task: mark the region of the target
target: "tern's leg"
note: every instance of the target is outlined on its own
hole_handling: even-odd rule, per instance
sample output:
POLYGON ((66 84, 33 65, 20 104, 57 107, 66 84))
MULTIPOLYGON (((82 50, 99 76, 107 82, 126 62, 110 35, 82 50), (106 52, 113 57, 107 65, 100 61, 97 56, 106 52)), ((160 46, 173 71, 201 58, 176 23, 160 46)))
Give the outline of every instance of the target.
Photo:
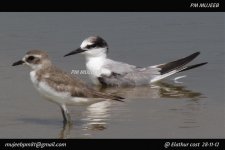
POLYGON ((62 113, 63 117, 63 121, 64 123, 68 123, 71 122, 71 118, 68 110, 65 104, 64 104, 60 105, 60 106, 62 113))

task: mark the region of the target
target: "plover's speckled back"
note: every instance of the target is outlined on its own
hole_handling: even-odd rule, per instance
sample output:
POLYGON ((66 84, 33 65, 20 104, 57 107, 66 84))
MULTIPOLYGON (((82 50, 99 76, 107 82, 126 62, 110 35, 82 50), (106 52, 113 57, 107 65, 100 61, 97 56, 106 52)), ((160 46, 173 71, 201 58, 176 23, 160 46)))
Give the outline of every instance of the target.
POLYGON ((97 84, 107 86, 128 86, 147 85, 158 81, 174 74, 180 72, 198 67, 206 64, 207 62, 189 66, 184 66, 198 56, 200 52, 193 53, 193 54, 181 59, 167 63, 151 66, 144 68, 138 67, 125 63, 112 60, 107 58, 108 45, 104 39, 98 36, 90 36, 84 40, 81 44, 79 48, 65 55, 66 56, 75 54, 80 53, 84 54, 86 59, 86 69, 90 72, 90 76, 94 84, 97 84))
POLYGON ((25 56, 20 60, 16 62, 11 66, 14 66, 24 64, 28 65, 31 69, 30 76, 32 82, 34 86, 42 96, 51 101, 59 105, 62 111, 63 118, 65 123, 71 121, 69 112, 65 104, 73 103, 71 104, 90 104, 105 100, 113 100, 122 101, 123 98, 121 97, 106 93, 99 92, 87 86, 83 81, 78 78, 67 73, 55 67, 50 60, 47 53, 43 51, 37 50, 32 50, 27 52, 25 56))

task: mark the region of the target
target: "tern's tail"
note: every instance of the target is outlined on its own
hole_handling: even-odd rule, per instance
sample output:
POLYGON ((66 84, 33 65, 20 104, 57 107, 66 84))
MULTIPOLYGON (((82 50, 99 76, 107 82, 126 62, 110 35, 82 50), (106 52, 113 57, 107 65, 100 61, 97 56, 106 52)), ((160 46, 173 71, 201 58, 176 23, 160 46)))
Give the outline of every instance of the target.
POLYGON ((151 83, 154 82, 158 81, 174 74, 178 72, 182 72, 188 70, 201 66, 207 64, 207 62, 197 64, 188 66, 183 66, 190 62, 200 54, 200 52, 195 52, 197 53, 194 53, 184 58, 171 62, 167 63, 154 66, 155 68, 159 68, 160 69, 159 71, 160 75, 157 76, 152 79, 151 78, 151 83))

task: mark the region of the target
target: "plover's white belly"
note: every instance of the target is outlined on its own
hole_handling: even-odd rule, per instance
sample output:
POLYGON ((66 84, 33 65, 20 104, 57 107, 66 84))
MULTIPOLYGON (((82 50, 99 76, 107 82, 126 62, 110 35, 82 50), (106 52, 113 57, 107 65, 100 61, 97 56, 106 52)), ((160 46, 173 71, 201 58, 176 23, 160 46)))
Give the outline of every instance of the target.
POLYGON ((61 105, 62 104, 78 104, 78 105, 90 103, 90 104, 95 103, 99 101, 102 101, 102 99, 93 99, 78 97, 72 97, 70 93, 68 92, 61 91, 57 91, 53 88, 47 84, 48 83, 42 81, 40 82, 37 80, 36 75, 34 71, 33 70, 30 74, 31 80, 34 85, 34 86, 42 96, 46 98, 48 100, 56 103, 61 105))
POLYGON ((45 97, 51 101, 55 102, 59 104, 73 104, 77 105, 90 104, 95 103, 99 101, 102 101, 102 99, 88 98, 76 97, 72 97, 70 93, 68 92, 60 92, 55 90, 51 87, 49 86, 44 82, 40 82, 39 84, 38 91, 45 97))

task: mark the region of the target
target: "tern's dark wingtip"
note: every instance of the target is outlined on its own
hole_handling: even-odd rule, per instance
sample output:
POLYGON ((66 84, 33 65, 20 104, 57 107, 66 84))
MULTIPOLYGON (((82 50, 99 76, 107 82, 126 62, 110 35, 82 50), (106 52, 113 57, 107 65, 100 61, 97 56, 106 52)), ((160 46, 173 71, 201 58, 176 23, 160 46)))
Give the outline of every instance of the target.
POLYGON ((196 56, 200 54, 200 51, 198 51, 193 54, 196 55, 196 56))
POLYGON ((204 63, 201 64, 203 65, 208 64, 208 62, 204 62, 204 63))
POLYGON ((70 56, 67 54, 62 57, 65 57, 70 56))
POLYGON ((186 71, 191 69, 199 67, 207 64, 209 62, 206 62, 197 64, 189 66, 188 66, 185 68, 179 71, 180 72, 186 71))
POLYGON ((196 65, 201 66, 208 64, 208 62, 204 62, 196 65))

